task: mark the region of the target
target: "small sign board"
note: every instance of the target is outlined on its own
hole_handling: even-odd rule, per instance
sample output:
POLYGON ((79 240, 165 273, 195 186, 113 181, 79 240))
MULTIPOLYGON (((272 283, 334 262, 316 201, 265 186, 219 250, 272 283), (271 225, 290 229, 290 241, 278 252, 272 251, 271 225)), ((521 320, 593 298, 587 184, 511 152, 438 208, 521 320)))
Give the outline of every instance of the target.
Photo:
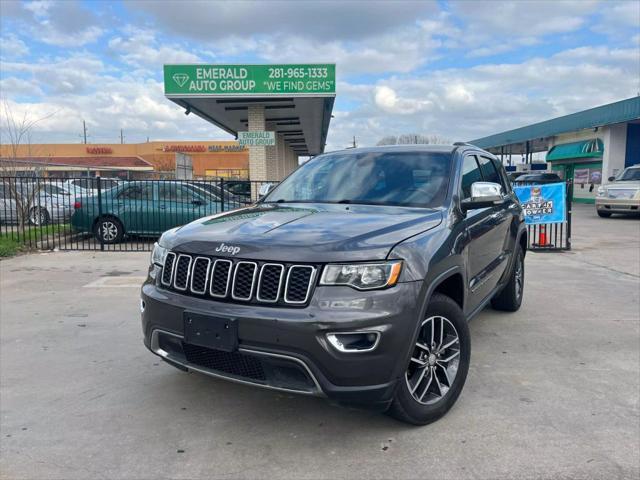
POLYGON ((551 184, 516 186, 513 188, 516 195, 522 205, 524 211, 526 224, 543 224, 562 223, 566 221, 566 187, 565 183, 555 183, 551 184))
POLYGON ((275 136, 275 132, 271 131, 238 131, 238 141, 240 146, 275 146, 276 142, 275 136))
POLYGON ((182 65, 164 65, 164 86, 166 95, 181 96, 276 95, 294 95, 334 96, 336 91, 335 64, 289 64, 267 65, 226 65, 184 64, 182 65))
POLYGON ((178 180, 189 180, 193 179, 193 166, 192 157, 186 154, 181 152, 176 152, 176 165, 175 178, 178 180))

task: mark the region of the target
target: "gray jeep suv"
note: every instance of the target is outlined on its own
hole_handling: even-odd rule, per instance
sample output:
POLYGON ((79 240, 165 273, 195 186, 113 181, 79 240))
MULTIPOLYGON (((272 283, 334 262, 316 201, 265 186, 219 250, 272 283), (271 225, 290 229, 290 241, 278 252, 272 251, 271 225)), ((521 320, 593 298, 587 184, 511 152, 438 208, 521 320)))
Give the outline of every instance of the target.
POLYGON ((253 385, 299 393, 325 396, 338 403, 375 407, 412 424, 425 424, 440 418, 454 404, 463 387, 470 361, 470 338, 467 322, 489 302, 498 310, 517 311, 523 299, 526 234, 523 213, 500 162, 490 154, 466 143, 449 146, 401 146, 355 149, 324 154, 306 162, 257 203, 249 207, 204 218, 164 233, 153 250, 149 274, 141 293, 142 324, 146 347, 173 366, 253 385))

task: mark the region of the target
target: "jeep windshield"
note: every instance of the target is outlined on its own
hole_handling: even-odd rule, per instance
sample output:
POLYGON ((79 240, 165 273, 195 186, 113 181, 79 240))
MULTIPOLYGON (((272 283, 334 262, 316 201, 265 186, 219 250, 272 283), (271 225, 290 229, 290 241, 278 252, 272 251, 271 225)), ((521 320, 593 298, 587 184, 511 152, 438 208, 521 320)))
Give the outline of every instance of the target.
POLYGON ((450 177, 451 154, 447 152, 380 152, 358 153, 340 152, 316 157, 300 167, 265 197, 264 202, 293 203, 336 203, 425 207, 430 208, 442 205, 446 196, 450 177))

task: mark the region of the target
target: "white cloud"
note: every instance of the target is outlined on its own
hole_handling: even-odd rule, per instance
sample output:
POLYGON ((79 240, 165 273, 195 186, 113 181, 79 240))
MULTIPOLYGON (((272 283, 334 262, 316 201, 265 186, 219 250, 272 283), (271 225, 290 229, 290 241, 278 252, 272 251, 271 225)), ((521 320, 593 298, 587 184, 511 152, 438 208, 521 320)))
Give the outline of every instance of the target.
POLYGON ((483 31, 513 37, 534 37, 574 31, 585 24, 587 15, 595 11, 598 6, 597 0, 513 1, 498 1, 494 0, 485 2, 469 1, 457 1, 451 2, 453 12, 465 21, 466 28, 471 30, 471 34, 476 35, 483 31))
MULTIPOLYGON (((99 39, 106 31, 99 25, 99 16, 80 2, 75 0, 68 0, 55 2, 48 0, 38 0, 24 3, 8 2, 9 10, 8 17, 17 21, 21 31, 28 31, 32 38, 38 41, 61 47, 82 47, 99 39)), ((3 1, 3 10, 6 5, 3 1)))
POLYGON ((441 70, 418 76, 393 77, 376 85, 353 85, 344 93, 354 92, 360 100, 357 109, 335 112, 328 140, 328 150, 342 148, 348 144, 354 132, 359 132, 358 144, 373 145, 385 135, 413 132, 439 135, 454 140, 468 140, 634 96, 638 89, 637 80, 640 76, 640 64, 637 60, 637 48, 609 49, 605 47, 583 47, 562 52, 550 58, 534 58, 520 63, 506 64, 487 64, 465 69, 441 70))
POLYGON ((632 0, 630 1, 621 1, 615 2, 611 1, 607 4, 607 8, 602 10, 599 20, 593 28, 594 31, 606 34, 613 37, 620 37, 628 34, 628 29, 632 29, 637 32, 640 27, 640 2, 632 0))
POLYGON ((460 26, 452 30, 450 37, 451 46, 463 49, 470 58, 493 56, 503 53, 516 50, 520 47, 539 44, 545 39, 553 39, 560 35, 571 33, 585 26, 589 22, 589 17, 598 7, 598 0, 546 1, 457 1, 451 2, 451 15, 459 21, 460 26))
POLYGON ((380 85, 375 88, 374 101, 376 106, 385 112, 397 115, 410 115, 429 108, 432 102, 416 99, 407 99, 399 98, 395 90, 388 86, 384 85, 380 85))
POLYGON ((123 36, 116 36, 109 40, 108 46, 112 53, 120 58, 126 63, 138 67, 148 67, 159 69, 164 63, 195 63, 203 61, 199 56, 176 45, 163 44, 158 41, 156 32, 146 29, 138 29, 129 27, 124 30, 129 35, 123 36))
POLYGON ((87 124, 91 143, 118 142, 120 128, 124 129, 128 142, 143 142, 148 136, 152 139, 174 139, 178 138, 193 139, 229 139, 229 135, 194 115, 185 116, 182 109, 167 100, 164 96, 162 83, 152 80, 142 81, 132 77, 118 78, 102 76, 96 89, 89 93, 68 93, 43 97, 41 101, 17 102, 10 97, 10 104, 14 115, 28 114, 30 118, 42 118, 54 111, 54 115, 39 123, 34 130, 33 143, 58 142, 76 142, 84 119, 87 124))
POLYGON ((270 36, 277 32, 281 35, 295 37, 304 36, 316 42, 357 40, 382 35, 415 24, 417 19, 436 13, 438 9, 436 1, 406 0, 387 1, 373 0, 365 2, 354 0, 342 0, 338 2, 311 1, 293 2, 285 0, 228 2, 219 2, 213 5, 201 1, 185 0, 165 0, 161 2, 130 0, 124 4, 136 11, 143 12, 165 30, 203 42, 209 42, 230 37, 247 38, 254 36, 270 36))
POLYGON ((38 97, 44 95, 43 90, 37 85, 19 78, 13 77, 8 77, 0 80, 0 90, 3 96, 13 98, 20 96, 38 97))
POLYGON ((24 82, 36 85, 51 95, 62 95, 68 93, 80 94, 92 92, 99 83, 105 70, 103 62, 94 55, 81 52, 67 57, 52 59, 43 59, 39 62, 2 62, 3 73, 9 72, 24 77, 24 82))
POLYGON ((4 59, 11 58, 18 58, 26 55, 29 53, 29 49, 25 43, 19 38, 15 34, 9 33, 0 37, 0 58, 4 59))

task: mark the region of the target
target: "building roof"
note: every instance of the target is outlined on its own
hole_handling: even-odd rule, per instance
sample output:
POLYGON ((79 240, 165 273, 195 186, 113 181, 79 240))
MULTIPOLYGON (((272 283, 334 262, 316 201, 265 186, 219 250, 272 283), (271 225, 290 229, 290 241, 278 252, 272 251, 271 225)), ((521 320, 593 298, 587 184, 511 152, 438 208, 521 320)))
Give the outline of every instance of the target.
POLYGON ((11 162, 20 164, 57 167, 63 166, 76 168, 107 169, 140 170, 153 170, 152 164, 138 156, 92 156, 90 157, 34 157, 10 158, 0 158, 0 163, 11 162))
POLYGON ((640 96, 627 99, 552 119, 477 139, 469 142, 481 148, 488 149, 542 139, 564 133, 619 123, 627 122, 640 119, 640 96))

